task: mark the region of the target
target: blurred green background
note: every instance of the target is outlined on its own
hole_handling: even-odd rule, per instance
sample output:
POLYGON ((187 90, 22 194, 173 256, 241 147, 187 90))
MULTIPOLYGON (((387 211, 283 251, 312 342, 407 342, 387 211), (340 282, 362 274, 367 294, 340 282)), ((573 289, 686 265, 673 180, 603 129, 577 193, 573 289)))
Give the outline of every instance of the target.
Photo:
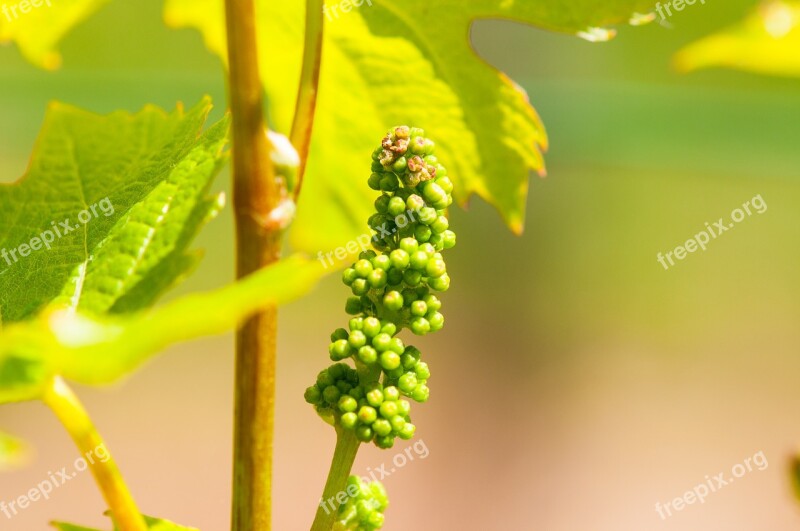
MULTIPOLYGON (((471 35, 479 54, 525 87, 551 135, 547 179, 533 178, 525 236, 517 238, 506 231, 494 210, 478 201, 451 214, 460 242, 447 258, 454 285, 444 298, 448 326, 440 334, 417 341, 433 370, 431 402, 414 408, 418 435, 430 452, 385 479, 392 501, 385 529, 446 530, 790 530, 800 526, 800 513, 791 496, 786 467, 789 455, 800 446, 800 329, 800 208, 800 81, 717 70, 682 76, 669 69, 670 56, 682 45, 742 18, 754 2, 738 0, 694 6, 672 17, 669 26, 624 27, 615 41, 598 45, 508 22, 488 21, 476 24, 471 35), (666 272, 655 259, 760 193, 768 207, 666 272), (655 513, 655 502, 664 503, 762 450, 770 463, 664 521, 655 513)), ((232 339, 228 336, 176 347, 116 388, 79 389, 144 511, 210 531, 227 529, 229 518, 232 391, 232 339)), ((22 176, 49 100, 60 100, 99 112, 196 101, 205 93, 213 96, 220 117, 224 108, 224 82, 218 61, 205 51, 198 33, 165 29, 157 0, 113 2, 65 39, 63 70, 44 73, 24 63, 13 46, 0 49, 0 183, 22 176)), ((302 401, 302 391, 327 362, 327 336, 344 322, 343 302, 348 292, 333 274, 310 297, 282 311, 276 449, 275 530, 308 529, 333 448, 333 433, 302 401)), ((75 449, 52 415, 37 403, 1 407, 0 427, 32 441, 37 453, 30 467, 0 476, 0 500, 12 500, 76 459, 75 449)), ((104 505, 89 475, 84 473, 9 521, 0 514, 0 530, 33 531, 55 518, 102 525, 104 505)), ((208 251, 201 269, 179 292, 212 288, 233 278, 230 211, 206 229, 197 244, 208 251)), ((371 447, 362 449, 354 471, 361 474, 390 461, 402 447, 383 453, 371 447)), ((228 188, 227 173, 217 185, 228 188)))

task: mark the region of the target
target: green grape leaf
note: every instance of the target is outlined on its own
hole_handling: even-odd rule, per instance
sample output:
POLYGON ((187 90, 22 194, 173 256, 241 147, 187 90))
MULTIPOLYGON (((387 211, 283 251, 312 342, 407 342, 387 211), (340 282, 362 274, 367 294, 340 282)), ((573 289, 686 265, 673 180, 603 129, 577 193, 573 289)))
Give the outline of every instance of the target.
POLYGON ((26 443, 17 438, 0 431, 0 472, 4 472, 10 470, 15 469, 24 464, 28 461, 30 453, 29 449, 26 443))
POLYGON ((97 385, 111 383, 134 370, 153 355, 174 343, 227 332, 264 307, 284 304, 305 295, 324 274, 324 268, 319 262, 296 256, 264 268, 235 283, 212 292, 187 295, 151 310, 128 314, 92 317, 66 310, 48 310, 33 320, 11 324, 0 331, 0 402, 38 399, 44 386, 56 374, 84 384, 97 385), (5 367, 11 367, 8 377, 4 377, 5 367))
MULTIPOLYGON (((198 528, 182 526, 166 520, 143 515, 149 531, 199 531, 198 528)), ((61 522, 51 522, 51 525, 60 531, 102 531, 97 529, 61 522)), ((119 531, 119 529, 115 524, 114 531, 119 531)))
POLYGON ((69 308, 90 314, 117 313, 145 308, 195 266, 198 256, 185 250, 202 226, 220 210, 221 197, 207 197, 210 184, 228 157, 222 150, 227 140, 228 123, 226 119, 201 132, 211 105, 208 98, 186 113, 180 108, 169 114, 151 106, 134 115, 119 111, 103 117, 61 104, 51 104, 26 175, 15 184, 0 185, 0 306, 0 320, 6 324, 28 319, 50 306, 69 308))
POLYGON ((109 0, 16 0, 0 4, 0 43, 16 42, 23 56, 32 63, 43 68, 53 69, 61 65, 61 57, 56 48, 57 44, 71 29, 102 7, 109 0))
MULTIPOLYGON (((495 206, 513 232, 522 232, 530 169, 544 174, 543 150, 547 148, 547 137, 541 122, 522 89, 478 57, 469 42, 470 23, 478 19, 501 18, 598 39, 611 35, 594 27, 632 20, 640 22, 647 17, 636 16, 653 5, 645 0, 582 0, 566 3, 559 0, 528 2, 510 0, 440 1, 347 0, 349 2, 328 1, 326 40, 321 76, 319 106, 306 182, 291 240, 296 248, 312 252, 330 249, 364 232, 374 194, 365 186, 376 135, 400 123, 424 128, 430 137, 437 139, 439 156, 455 183, 458 202, 465 204, 474 193, 495 206)), ((302 2, 265 2, 257 2, 261 66, 265 81, 272 122, 279 131, 288 132, 294 107, 303 46, 304 16, 302 2)), ((208 47, 225 59, 223 2, 219 0, 166 0, 165 21, 175 27, 194 27, 200 30, 208 47)))
POLYGON ((680 71, 687 72, 710 67, 724 67, 762 74, 800 77, 800 2, 790 1, 770 0, 761 4, 741 23, 701 39, 688 45, 677 53, 674 58, 674 65, 680 71))

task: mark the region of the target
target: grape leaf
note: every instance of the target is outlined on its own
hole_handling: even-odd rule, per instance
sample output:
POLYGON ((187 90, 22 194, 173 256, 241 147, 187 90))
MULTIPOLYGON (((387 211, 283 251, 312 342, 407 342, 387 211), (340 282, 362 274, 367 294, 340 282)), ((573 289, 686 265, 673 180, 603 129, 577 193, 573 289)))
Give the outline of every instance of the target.
POLYGON ((235 283, 211 292, 187 295, 149 311, 102 317, 92 317, 66 310, 49 310, 33 320, 12 324, 0 331, 0 403, 35 399, 39 397, 44 386, 56 374, 81 383, 94 385, 111 383, 130 372, 155 354, 171 344, 229 331, 260 309, 272 305, 280 305, 300 297, 309 291, 325 273, 319 262, 300 257, 292 257, 262 269, 235 283))
POLYGON ((677 53, 674 58, 675 67, 680 71, 687 72, 715 66, 737 69, 757 73, 784 76, 800 76, 800 2, 780 1, 771 0, 763 3, 756 9, 741 23, 706 37, 688 45, 677 53))
MULTIPOLYGON (((511 230, 522 232, 529 170, 544 172, 542 152, 548 146, 545 130, 523 91, 506 77, 478 58, 469 42, 469 27, 475 19, 500 18, 520 21, 551 30, 596 35, 591 27, 627 21, 653 4, 642 0, 583 0, 566 3, 556 0, 529 2, 509 0, 442 1, 410 0, 400 3, 390 0, 362 0, 354 2, 328 2, 327 34, 321 77, 319 106, 307 179, 292 237, 295 247, 314 253, 332 248, 364 232, 374 194, 366 186, 371 152, 388 126, 403 124, 421 127, 440 145, 437 153, 455 181, 458 201, 463 204, 475 193, 497 207, 511 230)), ((302 2, 262 2, 257 2, 261 58, 272 121, 279 131, 288 132, 294 107, 304 31, 302 2)), ((166 0, 165 21, 175 27, 198 27, 210 49, 225 59, 224 17, 222 0, 166 0)))
POLYGON ((28 460, 29 454, 28 446, 22 441, 5 433, 0 432, 0 472, 2 472, 16 468, 28 460))
MULTIPOLYGON (((182 526, 169 521, 143 515, 149 531, 198 531, 197 528, 182 526)), ((58 529, 60 531, 101 531, 99 530, 62 522, 51 522, 51 525, 58 529)), ((119 531, 119 528, 115 524, 114 531, 119 531)))
POLYGON ((220 210, 220 198, 207 198, 208 187, 227 158, 223 151, 229 125, 225 119, 200 134, 211 105, 208 98, 186 113, 180 108, 169 114, 151 106, 134 115, 119 111, 103 117, 61 104, 51 104, 26 176, 15 184, 0 186, 0 319, 7 323, 30 319, 48 305, 72 308, 91 314, 131 311, 145 307, 190 270, 199 258, 184 251, 201 227, 220 210))
POLYGON ((4 3, 0 7, 0 43, 15 41, 23 56, 35 65, 49 69, 57 68, 61 63, 61 56, 56 50, 56 45, 71 29, 103 6, 109 0, 29 0, 25 2, 16 1, 4 3), (24 5, 25 11, 21 10, 24 5))

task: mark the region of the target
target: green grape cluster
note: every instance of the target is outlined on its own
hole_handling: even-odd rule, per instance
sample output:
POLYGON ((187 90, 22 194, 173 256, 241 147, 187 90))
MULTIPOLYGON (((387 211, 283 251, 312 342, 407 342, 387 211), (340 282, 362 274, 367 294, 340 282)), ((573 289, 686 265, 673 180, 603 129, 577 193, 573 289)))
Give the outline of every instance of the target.
POLYGON ((343 272, 342 280, 353 292, 344 307, 351 316, 348 329, 340 328, 332 332, 329 350, 331 361, 338 362, 320 373, 315 385, 306 390, 305 400, 313 405, 322 417, 347 430, 353 430, 361 442, 372 442, 382 448, 391 448, 396 438, 411 439, 416 428, 410 419, 410 404, 402 396, 418 402, 428 401, 430 371, 418 348, 406 344, 398 335, 404 328, 419 336, 440 330, 443 326, 442 303, 435 293, 446 291, 451 284, 442 252, 455 246, 457 236, 449 227, 446 210, 452 202, 453 185, 445 168, 434 155, 435 145, 421 130, 403 126, 391 129, 373 154, 369 187, 381 193, 374 203, 375 212, 367 221, 374 232, 372 240, 374 250, 363 251, 354 263, 343 272), (352 358, 355 369, 342 362, 352 358))
POLYGON ((336 522, 331 530, 335 531, 371 531, 382 528, 384 521, 384 512, 388 505, 388 498, 384 488, 378 480, 368 484, 356 476, 350 476, 348 482, 347 493, 356 492, 339 506, 336 522))

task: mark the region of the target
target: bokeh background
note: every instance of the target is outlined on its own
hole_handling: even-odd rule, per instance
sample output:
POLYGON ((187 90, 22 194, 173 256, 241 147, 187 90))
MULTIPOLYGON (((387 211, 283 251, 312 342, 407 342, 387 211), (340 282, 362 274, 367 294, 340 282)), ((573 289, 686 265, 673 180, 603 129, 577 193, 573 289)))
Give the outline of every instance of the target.
MULTIPOLYGON (((753 1, 735 0, 688 7, 664 25, 623 28, 616 40, 599 45, 509 22, 489 21, 476 24, 472 37, 479 54, 523 85, 545 122, 551 139, 547 179, 533 178, 525 235, 508 234, 493 209, 480 202, 451 214, 460 242, 447 258, 454 286, 445 296, 447 325, 441 333, 417 341, 433 369, 431 402, 414 408, 418 432, 429 452, 385 479, 392 500, 385 529, 598 531, 683 530, 788 530, 800 527, 800 508, 792 499, 786 461, 800 445, 800 277, 800 149, 800 82, 722 70, 680 76, 670 69, 670 56, 684 44, 742 18, 753 1), (671 249, 759 193, 769 207, 665 272, 655 255, 671 249), (762 450, 769 464, 663 521, 654 510, 656 501, 663 504, 762 450)), ((79 390, 144 511, 209 531, 228 529, 229 515, 233 361, 231 335, 175 347, 115 388, 79 390)), ((47 74, 26 64, 13 47, 0 48, 0 182, 11 182, 23 173, 48 101, 56 99, 99 112, 137 109, 150 102, 169 108, 211 94, 223 113, 225 86, 218 61, 205 51, 197 32, 168 30, 161 22, 160 1, 113 2, 65 39, 63 70, 47 74)), ((302 392, 327 362, 328 333, 344 323, 345 288, 334 274, 307 298, 284 309, 281 315, 275 492, 275 530, 307 530, 321 491, 333 446, 333 432, 303 403, 302 392)), ((0 475, 0 500, 10 501, 77 458, 73 445, 52 415, 39 404, 0 407, 0 427, 31 442, 36 452, 28 468, 0 475)), ((102 526, 104 505, 86 472, 9 521, 0 514, 0 530, 38 531, 54 518, 102 526)), ((200 271, 176 293, 213 288, 233 278, 230 211, 204 231, 198 243, 208 251, 200 271)), ((396 452, 364 447, 354 469, 361 474, 390 462, 396 452)), ((227 172, 217 186, 228 188, 227 172)))

